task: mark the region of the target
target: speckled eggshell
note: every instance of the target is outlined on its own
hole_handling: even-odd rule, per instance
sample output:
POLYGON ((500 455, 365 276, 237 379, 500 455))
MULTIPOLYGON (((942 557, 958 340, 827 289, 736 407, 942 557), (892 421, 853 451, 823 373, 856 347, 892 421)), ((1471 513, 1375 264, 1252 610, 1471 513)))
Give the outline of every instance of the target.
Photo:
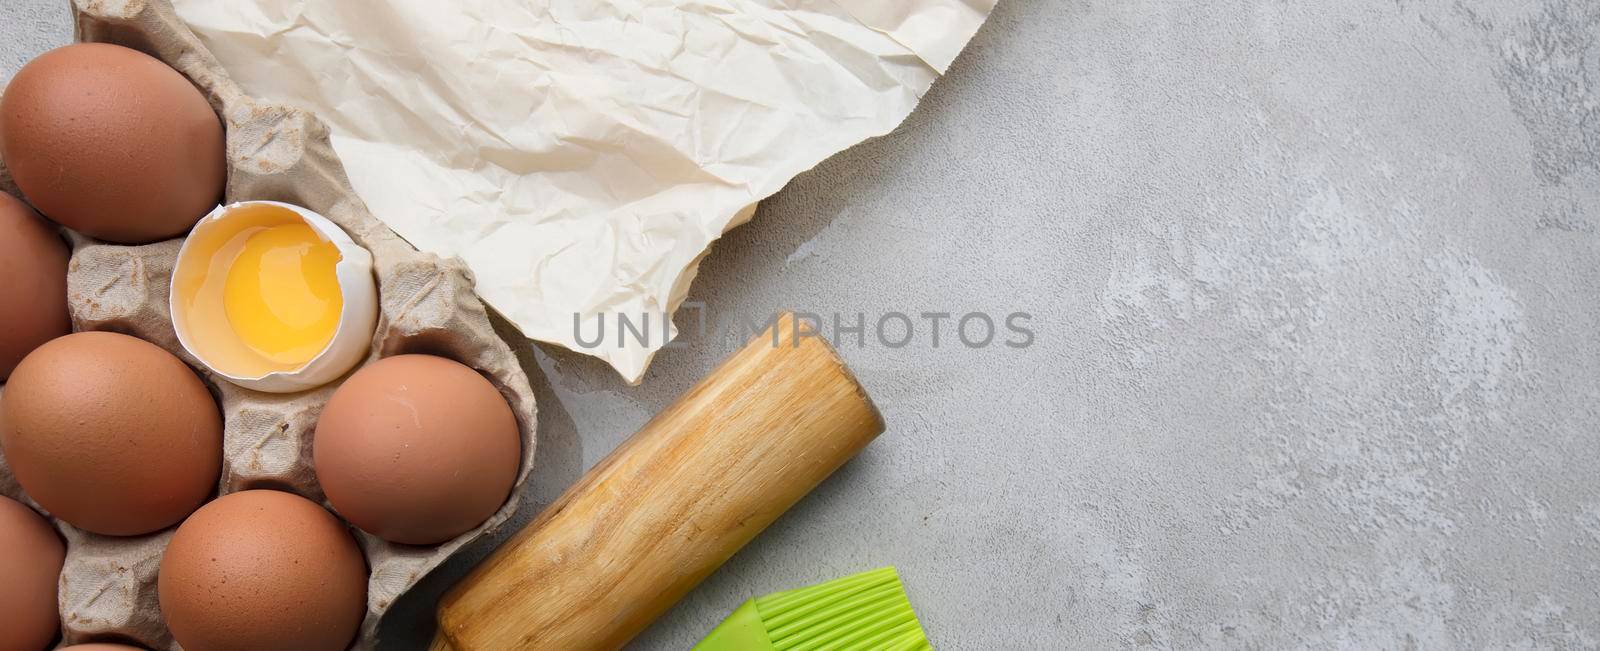
POLYGON ((514 415, 507 403, 491 383, 473 369, 452 360, 428 355, 401 355, 382 359, 361 369, 339 387, 320 416, 313 440, 315 472, 328 500, 339 514, 365 531, 391 542, 418 545, 435 544, 468 531, 492 515, 509 496, 520 463, 521 444, 514 415))
POLYGON ((367 570, 359 548, 347 528, 321 506, 293 494, 269 490, 250 490, 226 495, 194 512, 179 528, 164 552, 157 577, 161 611, 177 643, 187 651, 273 651, 282 649, 344 651, 354 639, 365 610, 367 570))
POLYGON ((110 44, 86 43, 61 47, 37 57, 16 73, 0 101, 0 153, 26 199, 46 216, 86 235, 118 243, 145 243, 180 236, 220 201, 226 176, 223 125, 204 96, 184 76, 153 57, 133 49, 110 44))
POLYGON ((20 360, 35 348, 51 339, 67 334, 70 330, 66 291, 69 249, 55 229, 24 203, 4 193, 0 193, 0 315, 4 315, 4 326, 0 328, 0 382, 5 381, 20 360))
POLYGON ((57 598, 57 584, 65 556, 65 547, 61 538, 41 516, 19 502, 0 497, 0 623, 0 651, 41 651, 49 646, 59 630, 57 598))
POLYGON ((176 524, 214 493, 221 467, 221 414, 211 394, 187 364, 155 345, 127 335, 105 332, 81 332, 52 340, 29 354, 13 372, 0 405, 0 445, 19 484, 42 508, 68 523, 94 533, 121 536, 153 532, 176 524))

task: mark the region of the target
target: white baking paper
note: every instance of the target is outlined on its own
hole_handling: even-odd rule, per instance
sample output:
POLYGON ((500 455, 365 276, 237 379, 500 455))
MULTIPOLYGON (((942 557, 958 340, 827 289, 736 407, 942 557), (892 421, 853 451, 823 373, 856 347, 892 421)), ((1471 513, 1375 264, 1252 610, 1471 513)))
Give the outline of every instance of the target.
POLYGON ((631 0, 341 0, 333 3, 304 0, 175 0, 178 11, 247 93, 312 108, 329 124, 352 183, 375 215, 420 249, 463 258, 474 272, 479 294, 530 337, 603 358, 631 382, 638 382, 663 339, 660 327, 684 298, 700 258, 723 232, 749 218, 757 202, 831 155, 898 125, 981 25, 996 0, 631 0), (616 314, 656 326, 648 346, 617 335, 616 314), (591 341, 599 318, 608 320, 607 340, 593 348, 575 338, 574 315, 591 341))

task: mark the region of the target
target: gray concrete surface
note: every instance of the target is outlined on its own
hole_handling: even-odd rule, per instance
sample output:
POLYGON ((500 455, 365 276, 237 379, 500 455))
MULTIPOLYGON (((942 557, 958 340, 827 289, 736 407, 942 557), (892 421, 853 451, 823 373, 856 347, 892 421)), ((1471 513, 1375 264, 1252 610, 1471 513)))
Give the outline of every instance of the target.
MULTIPOLYGON (((822 312, 1031 311, 1038 337, 1029 349, 867 345, 843 351, 887 415, 888 433, 746 549, 635 643, 637 649, 685 649, 744 598, 886 564, 898 564, 937 649, 1170 648, 1592 648, 1600 646, 1600 296, 1600 5, 1589 0, 1358 0, 1318 3, 1242 0, 1204 2, 1005 0, 969 49, 899 131, 840 155, 795 182, 717 246, 692 294, 716 316, 757 315, 789 305, 822 312)), ((598 364, 570 354, 527 348, 542 400, 541 448, 530 502, 544 504, 736 346, 732 338, 714 337, 662 356, 642 387, 628 388, 598 364)), ((60 0, 14 0, 0 5, 6 74, 37 49, 69 37, 60 0)), ((419 627, 429 598, 463 570, 452 566, 404 604, 419 627)))

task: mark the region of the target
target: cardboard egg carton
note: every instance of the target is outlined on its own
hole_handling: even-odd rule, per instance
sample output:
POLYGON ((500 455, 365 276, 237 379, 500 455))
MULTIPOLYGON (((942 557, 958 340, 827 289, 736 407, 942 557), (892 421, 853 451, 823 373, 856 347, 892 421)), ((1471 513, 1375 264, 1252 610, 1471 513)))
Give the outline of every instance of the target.
MULTIPOLYGON (((463 546, 505 521, 514 511, 535 452, 536 405, 528 380, 508 344, 495 334, 464 263, 416 251, 371 215, 351 188, 322 121, 301 109, 254 100, 240 89, 178 17, 167 0, 73 0, 76 41, 116 43, 154 55, 186 76, 200 89, 225 122, 228 171, 225 201, 274 200, 306 206, 336 223, 373 254, 381 307, 377 330, 365 362, 396 354, 425 353, 452 358, 484 373, 508 401, 518 421, 523 451, 517 482, 508 502, 479 527, 443 544, 423 547, 391 544, 352 528, 370 567, 367 610, 355 647, 374 647, 380 620, 397 598, 463 546)), ((224 420, 223 464, 218 494, 260 487, 287 490, 327 505, 312 468, 311 439, 318 416, 339 382, 306 392, 280 395, 250 391, 214 377, 179 345, 168 312, 169 285, 181 239, 140 246, 113 245, 69 233, 73 250, 67 283, 74 330, 108 330, 134 335, 176 354, 199 373, 218 400, 224 420)), ((56 521, 68 542, 68 553, 59 588, 64 644, 122 640, 154 649, 178 649, 160 617, 156 580, 160 557, 174 529, 137 537, 102 537, 56 521)), ((26 500, 0 455, 0 494, 26 500)), ((0 191, 17 192, 0 161, 0 191)))

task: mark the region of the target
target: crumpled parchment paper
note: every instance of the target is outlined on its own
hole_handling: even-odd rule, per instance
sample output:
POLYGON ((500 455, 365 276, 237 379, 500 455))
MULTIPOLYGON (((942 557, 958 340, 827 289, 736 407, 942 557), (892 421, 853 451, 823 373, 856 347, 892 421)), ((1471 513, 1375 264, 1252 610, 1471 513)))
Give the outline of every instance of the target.
POLYGON ((757 202, 831 155, 898 125, 981 25, 997 0, 473 0, 219 1, 175 0, 178 11, 237 81, 253 95, 308 107, 328 123, 353 185, 373 213, 419 249, 466 260, 481 296, 530 337, 603 358, 632 383, 640 380, 711 241, 752 215, 757 202), (649 345, 618 336, 617 314, 652 324, 649 345), (591 344, 601 318, 607 321, 606 339, 596 347, 578 343, 576 326, 591 344))

